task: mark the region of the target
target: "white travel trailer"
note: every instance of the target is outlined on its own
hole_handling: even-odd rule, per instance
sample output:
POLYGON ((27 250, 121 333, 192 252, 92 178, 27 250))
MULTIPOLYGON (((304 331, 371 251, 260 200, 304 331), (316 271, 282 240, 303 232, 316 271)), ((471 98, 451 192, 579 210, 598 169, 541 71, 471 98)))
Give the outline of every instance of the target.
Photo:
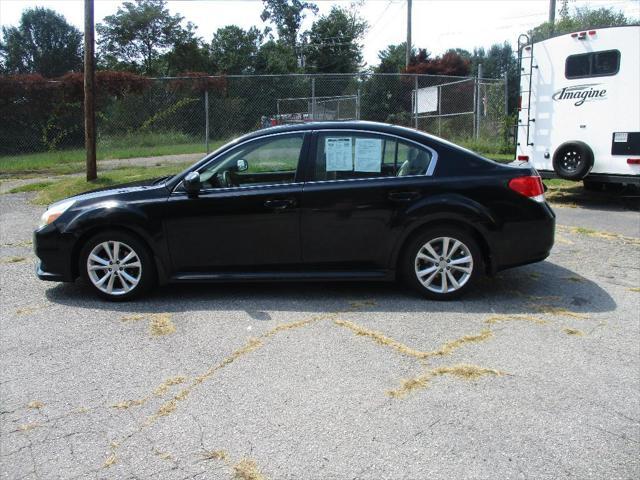
POLYGON ((521 36, 518 43, 520 74, 520 98, 518 123, 516 131, 516 160, 530 162, 544 178, 559 177, 576 181, 583 180, 586 188, 599 188, 605 183, 640 184, 640 26, 627 26, 595 29, 563 35, 532 44, 526 35, 521 36))

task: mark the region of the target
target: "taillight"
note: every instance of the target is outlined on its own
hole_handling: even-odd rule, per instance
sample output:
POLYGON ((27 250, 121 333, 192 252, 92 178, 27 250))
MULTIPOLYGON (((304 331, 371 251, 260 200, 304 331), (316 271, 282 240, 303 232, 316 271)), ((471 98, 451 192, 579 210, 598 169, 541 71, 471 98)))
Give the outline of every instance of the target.
POLYGON ((629 158, 628 160, 627 158, 627 163, 631 165, 640 165, 640 158, 629 158))
POLYGON ((540 176, 524 176, 511 179, 509 182, 509 188, 517 192, 538 202, 545 202, 544 193, 544 187, 540 176))
POLYGON ((518 155, 517 158, 518 161, 523 161, 528 162, 529 160, 529 156, 527 155, 518 155))

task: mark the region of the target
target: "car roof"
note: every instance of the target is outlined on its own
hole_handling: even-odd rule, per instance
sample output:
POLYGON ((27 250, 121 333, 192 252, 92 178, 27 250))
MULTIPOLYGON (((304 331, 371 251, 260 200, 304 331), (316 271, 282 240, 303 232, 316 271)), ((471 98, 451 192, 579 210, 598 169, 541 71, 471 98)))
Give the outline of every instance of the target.
POLYGON ((430 139, 436 141, 442 141, 440 139, 420 131, 405 127, 384 123, 368 121, 350 120, 352 121, 321 121, 284 125, 266 128, 253 132, 241 137, 243 139, 255 138, 266 135, 271 135, 277 133, 282 133, 315 130, 363 130, 384 133, 388 133, 409 138, 421 137, 421 139, 430 139))

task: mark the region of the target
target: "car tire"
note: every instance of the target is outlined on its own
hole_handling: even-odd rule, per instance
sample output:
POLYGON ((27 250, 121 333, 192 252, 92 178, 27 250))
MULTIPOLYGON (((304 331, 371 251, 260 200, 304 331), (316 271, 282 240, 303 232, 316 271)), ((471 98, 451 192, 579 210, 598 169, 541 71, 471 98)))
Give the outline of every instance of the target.
POLYGON ((553 160, 553 166, 554 170, 558 176, 564 179, 577 181, 583 179, 590 171, 593 166, 593 154, 590 148, 584 142, 572 142, 560 146, 555 152, 553 160))
POLYGON ((449 300, 458 298, 468 290, 482 273, 484 269, 483 257, 476 241, 470 233, 460 228, 443 226, 429 229, 422 232, 410 240, 403 252, 401 269, 404 282, 411 288, 427 298, 435 300, 449 300), (448 252, 443 252, 446 247, 448 252))
POLYGON ((138 297, 149 291, 154 285, 157 279, 155 266, 152 255, 146 245, 135 236, 124 232, 112 230, 100 233, 90 238, 83 247, 79 259, 79 271, 83 279, 99 297, 111 301, 127 301, 138 297))

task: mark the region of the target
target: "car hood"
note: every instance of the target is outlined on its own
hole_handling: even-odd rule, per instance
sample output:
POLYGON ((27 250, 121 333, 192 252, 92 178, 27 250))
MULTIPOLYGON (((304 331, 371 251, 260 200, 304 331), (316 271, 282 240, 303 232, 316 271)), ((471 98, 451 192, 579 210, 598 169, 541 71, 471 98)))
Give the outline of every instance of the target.
POLYGON ((111 186, 104 187, 92 190, 66 198, 61 201, 74 200, 77 202, 81 202, 118 197, 136 192, 152 189, 165 188, 165 182, 159 180, 163 180, 169 177, 155 177, 157 178, 148 179, 111 186))

